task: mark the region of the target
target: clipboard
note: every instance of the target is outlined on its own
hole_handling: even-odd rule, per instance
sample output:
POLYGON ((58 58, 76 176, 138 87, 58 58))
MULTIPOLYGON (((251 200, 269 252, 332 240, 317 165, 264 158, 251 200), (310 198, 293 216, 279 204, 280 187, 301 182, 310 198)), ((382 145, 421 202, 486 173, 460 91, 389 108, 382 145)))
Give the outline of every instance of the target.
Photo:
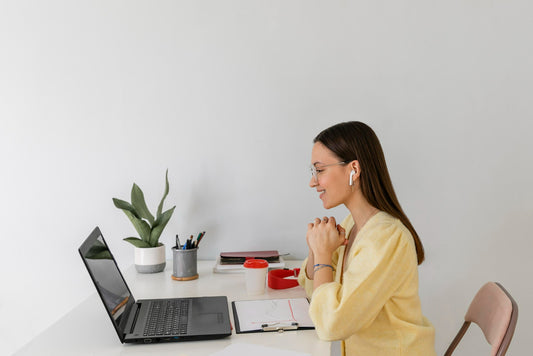
POLYGON ((275 299, 255 300, 233 301, 232 306, 235 324, 236 333, 247 333, 276 331, 281 332, 290 330, 311 329, 315 328, 309 316, 309 301, 305 298, 288 298, 286 299, 275 299))

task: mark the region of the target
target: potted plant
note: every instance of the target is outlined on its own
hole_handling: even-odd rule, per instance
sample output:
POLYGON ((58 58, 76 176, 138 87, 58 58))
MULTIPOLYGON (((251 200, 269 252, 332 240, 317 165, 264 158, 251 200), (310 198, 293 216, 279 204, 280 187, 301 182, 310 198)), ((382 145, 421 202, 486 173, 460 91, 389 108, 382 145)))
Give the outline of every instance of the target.
POLYGON ((131 192, 131 203, 113 197, 113 202, 115 206, 123 211, 132 223, 140 237, 128 237, 123 239, 135 246, 135 266, 138 272, 143 273, 151 273, 160 272, 164 270, 166 263, 165 249, 164 244, 159 243, 159 239, 164 229, 174 212, 175 206, 163 212, 163 203, 169 192, 168 169, 166 172, 166 184, 164 194, 158 207, 156 216, 154 217, 149 210, 146 204, 142 190, 134 182, 131 192))

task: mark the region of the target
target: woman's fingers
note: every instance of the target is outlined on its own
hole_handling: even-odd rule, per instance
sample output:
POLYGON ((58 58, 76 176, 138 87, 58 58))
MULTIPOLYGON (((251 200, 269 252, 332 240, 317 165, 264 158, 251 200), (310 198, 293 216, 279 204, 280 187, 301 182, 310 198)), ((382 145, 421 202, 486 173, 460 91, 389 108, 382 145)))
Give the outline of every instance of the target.
POLYGON ((319 218, 315 218, 313 223, 309 223, 308 225, 308 229, 317 228, 320 226, 328 226, 330 225, 334 227, 340 226, 341 225, 337 225, 336 220, 334 217, 329 217, 325 216, 321 219, 319 218))
POLYGON ((347 245, 348 243, 348 237, 346 235, 346 231, 341 225, 337 225, 337 230, 339 231, 339 235, 342 239, 342 245, 347 245))
POLYGON ((336 221, 334 217, 330 217, 324 216, 322 219, 318 218, 318 217, 314 219, 314 225, 318 225, 322 223, 328 224, 329 223, 333 223, 331 224, 336 225, 336 221))

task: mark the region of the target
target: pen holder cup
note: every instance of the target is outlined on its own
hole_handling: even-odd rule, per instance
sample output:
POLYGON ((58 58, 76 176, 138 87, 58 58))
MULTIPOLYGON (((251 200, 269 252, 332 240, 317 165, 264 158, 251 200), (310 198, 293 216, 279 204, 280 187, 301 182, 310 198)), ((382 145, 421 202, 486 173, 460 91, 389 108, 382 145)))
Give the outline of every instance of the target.
POLYGON ((173 247, 172 249, 173 253, 173 271, 172 278, 173 280, 184 281, 197 279, 199 276, 197 272, 197 248, 184 250, 173 247))

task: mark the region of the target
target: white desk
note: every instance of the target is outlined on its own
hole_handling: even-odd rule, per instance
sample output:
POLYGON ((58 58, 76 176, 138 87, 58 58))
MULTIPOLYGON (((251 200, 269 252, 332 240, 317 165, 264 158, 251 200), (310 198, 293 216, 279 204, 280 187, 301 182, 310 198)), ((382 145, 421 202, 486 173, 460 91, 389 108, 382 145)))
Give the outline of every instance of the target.
MULTIPOLYGON (((121 344, 101 301, 96 292, 92 296, 82 302, 69 313, 22 348, 14 355, 144 355, 148 354, 182 356, 207 356, 216 351, 221 350, 232 343, 249 343, 308 353, 314 356, 331 356, 331 344, 318 339, 315 330, 300 330, 296 331, 236 334, 234 329, 231 336, 216 340, 177 342, 145 345, 131 344, 121 344)), ((212 273, 214 261, 199 261, 198 265, 199 279, 185 282, 171 280, 172 261, 167 261, 165 272, 154 274, 139 274, 131 267, 125 271, 124 276, 136 299, 224 295, 228 297, 230 316, 234 326, 231 302, 235 300, 304 297, 306 292, 300 286, 283 290, 266 289, 265 295, 250 297, 246 295, 244 275, 240 273, 230 274, 212 273)), ((291 268, 300 266, 301 261, 286 261, 286 265, 291 268)), ((87 284, 92 282, 87 278, 87 284)))

